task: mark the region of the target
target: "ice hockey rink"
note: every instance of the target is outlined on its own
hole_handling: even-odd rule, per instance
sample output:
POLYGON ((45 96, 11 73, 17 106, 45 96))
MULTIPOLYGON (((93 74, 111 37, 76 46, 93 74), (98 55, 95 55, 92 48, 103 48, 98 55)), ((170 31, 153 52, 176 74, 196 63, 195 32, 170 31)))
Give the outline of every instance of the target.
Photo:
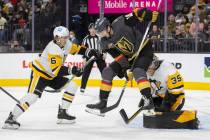
MULTIPOLYGON (((198 117, 200 121, 200 130, 177 130, 173 129, 169 130, 165 129, 153 129, 143 128, 142 113, 128 125, 125 124, 119 114, 119 110, 123 108, 127 111, 128 116, 132 114, 138 109, 137 106, 141 97, 136 88, 126 88, 126 90, 119 107, 112 111, 107 113, 105 117, 96 116, 85 112, 85 105, 89 103, 95 103, 98 99, 98 88, 87 88, 86 93, 82 95, 78 90, 73 103, 69 110, 69 113, 75 115, 77 119, 75 124, 56 125, 56 118, 59 102, 60 104, 62 93, 49 93, 45 92, 40 100, 39 100, 24 114, 18 120, 21 124, 20 130, 8 130, 0 129, 0 140, 36 140, 40 139, 53 140, 85 140, 83 139, 92 140, 164 140, 162 139, 178 140, 182 139, 187 140, 209 140, 210 136, 210 91, 186 91, 186 101, 184 109, 194 109, 198 111, 198 117)), ((0 125, 2 126, 9 113, 14 108, 15 102, 2 92, 0 92, 0 125)), ((27 89, 26 87, 5 87, 5 89, 19 99, 26 93, 27 89)), ((110 96, 109 104, 115 103, 118 98, 122 88, 113 88, 112 92, 110 96)))

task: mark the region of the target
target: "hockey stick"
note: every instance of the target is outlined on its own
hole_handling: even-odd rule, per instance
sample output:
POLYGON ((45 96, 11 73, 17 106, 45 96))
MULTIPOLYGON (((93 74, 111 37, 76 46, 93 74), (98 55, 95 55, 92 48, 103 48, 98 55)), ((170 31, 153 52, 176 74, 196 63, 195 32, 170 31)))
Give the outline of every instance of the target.
MULTIPOLYGON (((82 72, 84 70, 86 66, 90 64, 92 61, 96 60, 96 58, 95 57, 91 57, 85 64, 82 69, 82 72)), ((61 92, 62 89, 54 90, 49 90, 45 89, 43 90, 50 93, 54 93, 61 92)), ((69 79, 68 83, 72 81, 76 76, 74 75, 69 79)))
MULTIPOLYGON (((148 24, 144 35, 139 48, 136 54, 137 54, 135 58, 134 59, 131 69, 131 71, 133 70, 138 57, 141 51, 144 47, 146 45, 143 45, 146 39, 146 37, 152 24, 152 21, 150 21, 149 24, 148 24)), ((120 112, 121 117, 122 117, 126 124, 127 124, 135 118, 142 110, 146 110, 146 108, 142 107, 141 107, 131 116, 133 117, 129 118, 128 117, 124 109, 121 109, 120 112)), ((160 6, 162 0, 159 0, 158 7, 157 6, 157 11, 159 10, 160 6)))
POLYGON ((130 123, 141 111, 145 110, 145 108, 141 107, 132 115, 129 119, 124 109, 122 109, 120 110, 120 114, 126 124, 130 123))
POLYGON ((119 104, 124 93, 125 89, 127 86, 128 80, 125 81, 125 82, 122 90, 119 98, 116 103, 112 105, 101 110, 101 113, 105 113, 114 109, 117 107, 118 107, 119 104))
POLYGON ((20 101, 17 99, 4 89, 5 88, 0 87, 0 88, 3 92, 9 96, 19 104, 20 104, 20 101))

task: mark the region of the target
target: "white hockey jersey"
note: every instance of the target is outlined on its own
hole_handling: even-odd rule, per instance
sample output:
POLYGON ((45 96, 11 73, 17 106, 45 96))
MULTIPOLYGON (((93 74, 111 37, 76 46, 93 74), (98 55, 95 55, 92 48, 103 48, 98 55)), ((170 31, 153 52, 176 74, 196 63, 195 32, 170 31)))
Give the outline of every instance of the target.
POLYGON ((184 92, 184 82, 182 77, 179 72, 170 62, 164 61, 163 61, 153 75, 154 76, 149 76, 148 74, 148 78, 151 84, 152 91, 153 97, 155 96, 164 97, 167 92, 171 94, 176 94, 174 95, 183 94, 184 92))
POLYGON ((50 41, 44 50, 39 58, 34 60, 31 64, 31 69, 32 67, 33 72, 42 77, 46 79, 50 80, 57 76, 58 73, 61 67, 65 61, 68 54, 73 54, 77 53, 80 49, 80 46, 76 45, 77 44, 72 44, 72 42, 68 40, 66 44, 63 48, 59 47, 54 41, 50 41))

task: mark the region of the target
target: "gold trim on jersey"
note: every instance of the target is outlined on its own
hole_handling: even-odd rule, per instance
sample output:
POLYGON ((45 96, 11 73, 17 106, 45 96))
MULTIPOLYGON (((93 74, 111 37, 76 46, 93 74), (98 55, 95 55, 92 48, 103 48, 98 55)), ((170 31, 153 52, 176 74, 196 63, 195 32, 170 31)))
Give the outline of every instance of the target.
POLYGON ((31 68, 34 73, 35 74, 44 78, 44 79, 51 80, 54 78, 55 77, 53 77, 49 75, 44 71, 40 70, 37 66, 32 63, 32 67, 31 68))
POLYGON ((31 83, 29 89, 29 93, 33 93, 35 89, 35 87, 36 87, 39 80, 40 76, 34 73, 33 74, 33 78, 32 76, 31 83))
POLYGON ((77 44, 73 43, 70 50, 69 49, 69 53, 73 55, 78 53, 82 46, 81 46, 77 44))

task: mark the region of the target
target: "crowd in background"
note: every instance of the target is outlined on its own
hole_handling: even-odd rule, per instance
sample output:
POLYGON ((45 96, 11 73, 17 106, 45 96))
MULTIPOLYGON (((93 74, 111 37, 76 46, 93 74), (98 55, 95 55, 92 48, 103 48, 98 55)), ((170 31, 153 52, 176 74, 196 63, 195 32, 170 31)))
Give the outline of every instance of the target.
POLYGON ((185 5, 182 10, 179 13, 175 14, 170 14, 168 17, 168 24, 165 28, 158 27, 155 24, 152 28, 152 30, 150 33, 151 38, 153 39, 154 47, 157 49, 162 49, 164 48, 160 48, 161 40, 163 43, 164 33, 165 32, 166 32, 168 37, 167 40, 169 51, 172 51, 180 49, 188 51, 190 50, 194 51, 195 47, 195 39, 197 38, 199 43, 198 44, 198 51, 210 51, 210 12, 206 8, 208 2, 209 4, 209 1, 199 0, 198 11, 198 19, 196 16, 196 6, 194 5, 185 5))
MULTIPOLYGON (((0 0, 0 45, 3 46, 10 46, 7 51, 30 51, 31 49, 31 32, 32 26, 31 28, 32 18, 32 1, 30 0, 0 0)), ((43 41, 47 41, 44 39, 52 37, 51 36, 51 30, 57 25, 55 24, 61 25, 60 21, 55 18, 59 16, 55 14, 61 14, 61 12, 57 12, 57 11, 61 11, 56 3, 58 1, 54 0, 36 0, 34 10, 35 8, 35 29, 38 32, 34 35, 40 39, 36 39, 37 41, 37 46, 39 46, 39 41, 42 36, 43 38, 42 42, 43 41)), ((38 47, 37 47, 37 49, 42 49, 38 47)))
MULTIPOLYGON (((182 8, 182 10, 174 13, 169 13, 168 18, 168 23, 167 27, 163 27, 163 25, 153 25, 152 29, 149 35, 153 41, 155 51, 163 51, 163 44, 164 32, 167 32, 168 37, 167 40, 169 51, 173 51, 174 48, 179 47, 186 47, 181 49, 189 51, 195 49, 195 38, 198 37, 199 45, 198 51, 210 51, 210 10, 208 11, 206 7, 210 4, 210 0, 199 0, 199 11, 198 13, 200 18, 196 18, 196 8, 195 4, 191 5, 185 4, 182 8), (198 28, 195 27, 198 25, 198 28)), ((27 51, 31 50, 31 33, 32 11, 32 0, 0 0, 0 52, 2 47, 3 46, 7 46, 7 51, 27 51)), ((55 26, 61 25, 65 25, 65 0, 60 1, 56 0, 35 0, 35 40, 36 50, 42 50, 46 43, 51 39, 52 35, 52 31, 55 26)), ((86 33, 84 33, 87 28, 83 25, 88 25, 87 17, 90 23, 98 15, 90 15, 85 18, 84 19, 82 15, 78 14, 77 17, 69 22, 75 22, 75 19, 79 21, 73 29, 73 34, 78 38, 78 42, 80 42, 86 33)))

